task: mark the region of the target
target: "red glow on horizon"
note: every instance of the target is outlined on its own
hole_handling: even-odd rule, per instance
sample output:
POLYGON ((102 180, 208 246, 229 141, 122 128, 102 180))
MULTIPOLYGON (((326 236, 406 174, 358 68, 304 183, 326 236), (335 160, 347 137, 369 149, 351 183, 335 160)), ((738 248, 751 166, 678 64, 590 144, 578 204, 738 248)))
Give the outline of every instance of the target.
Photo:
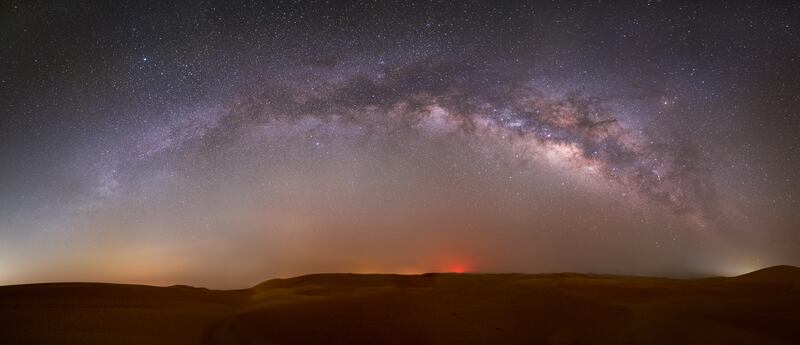
POLYGON ((467 272, 467 268, 463 265, 457 264, 450 267, 449 271, 453 273, 463 273, 467 272))

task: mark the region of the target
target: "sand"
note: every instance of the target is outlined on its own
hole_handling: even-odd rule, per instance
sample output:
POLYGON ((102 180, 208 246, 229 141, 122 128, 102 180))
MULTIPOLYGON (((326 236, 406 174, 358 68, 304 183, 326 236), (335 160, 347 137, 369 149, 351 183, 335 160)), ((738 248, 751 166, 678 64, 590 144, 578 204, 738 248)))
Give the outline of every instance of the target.
POLYGON ((677 279, 576 274, 445 274, 399 275, 318 274, 286 279, 274 279, 245 290, 219 291, 179 286, 165 287, 88 283, 65 283, 0 286, 0 344, 680 344, 800 344, 800 267, 778 266, 731 278, 677 279))

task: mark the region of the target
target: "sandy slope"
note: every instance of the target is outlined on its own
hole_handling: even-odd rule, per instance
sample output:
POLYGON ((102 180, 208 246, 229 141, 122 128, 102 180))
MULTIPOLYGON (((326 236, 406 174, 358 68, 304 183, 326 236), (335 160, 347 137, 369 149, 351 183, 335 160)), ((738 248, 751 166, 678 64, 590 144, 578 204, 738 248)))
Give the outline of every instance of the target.
POLYGON ((130 285, 67 283, 0 287, 0 344, 527 344, 548 343, 571 344, 800 344, 800 268, 779 266, 737 277, 688 280, 570 274, 431 274, 411 276, 388 275, 321 274, 269 281, 247 290, 219 291, 181 287, 162 288, 130 285))

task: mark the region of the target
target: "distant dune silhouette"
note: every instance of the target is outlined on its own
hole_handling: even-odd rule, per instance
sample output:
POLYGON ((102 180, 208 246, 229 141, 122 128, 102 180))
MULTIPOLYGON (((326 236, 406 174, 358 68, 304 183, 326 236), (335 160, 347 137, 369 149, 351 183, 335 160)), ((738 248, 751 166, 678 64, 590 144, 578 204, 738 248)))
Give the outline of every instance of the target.
POLYGON ((218 291, 186 286, 159 287, 94 283, 52 283, 0 287, 0 344, 800 344, 800 267, 777 266, 730 278, 674 279, 567 273, 545 274, 466 274, 432 273, 420 275, 366 274, 315 274, 286 279, 273 279, 244 290, 218 291))
POLYGON ((780 266, 775 266, 744 274, 734 278, 736 280, 741 281, 764 282, 795 282, 800 283, 800 268, 786 265, 782 265, 780 266))

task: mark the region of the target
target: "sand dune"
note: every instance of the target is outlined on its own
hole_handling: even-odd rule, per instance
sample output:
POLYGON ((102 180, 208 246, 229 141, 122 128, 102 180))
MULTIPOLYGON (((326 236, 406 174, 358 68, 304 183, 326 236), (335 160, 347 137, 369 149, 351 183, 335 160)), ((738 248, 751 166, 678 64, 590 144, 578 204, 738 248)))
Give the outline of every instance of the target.
POLYGON ((156 287, 112 284, 70 283, 24 285, 0 287, 0 344, 677 344, 800 344, 800 267, 778 266, 731 278, 675 279, 576 274, 445 274, 399 275, 317 274, 285 279, 273 279, 246 290, 220 291, 186 287, 156 287))
POLYGON ((775 266, 748 273, 734 278, 732 279, 739 281, 749 281, 766 283, 785 282, 791 282, 800 283, 800 268, 786 265, 782 265, 780 266, 775 266))

